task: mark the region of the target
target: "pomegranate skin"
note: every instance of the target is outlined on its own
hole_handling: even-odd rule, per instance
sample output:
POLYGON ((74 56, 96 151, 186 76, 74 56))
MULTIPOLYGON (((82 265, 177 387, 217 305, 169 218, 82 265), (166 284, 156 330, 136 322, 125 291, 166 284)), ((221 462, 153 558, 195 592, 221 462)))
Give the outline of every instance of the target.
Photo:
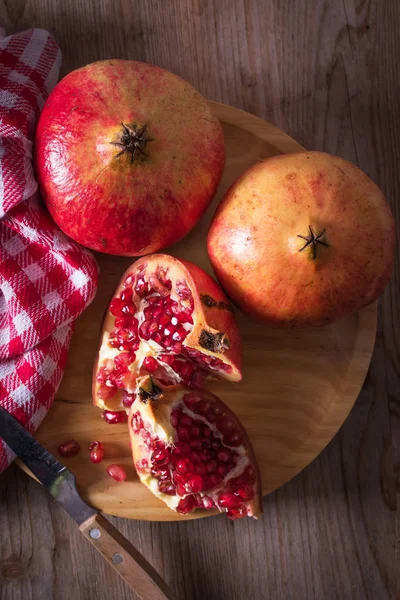
POLYGON ((217 209, 209 231, 207 243, 209 256, 218 279, 232 301, 246 313, 272 326, 318 326, 330 323, 373 302, 382 292, 390 277, 394 261, 395 239, 395 224, 388 204, 382 193, 372 180, 354 165, 338 157, 318 152, 307 152, 298 154, 277 156, 263 161, 249 168, 229 189, 217 209))
POLYGON ((129 60, 108 60, 93 63, 72 72, 62 79, 48 98, 39 120, 36 133, 35 162, 41 193, 52 216, 61 229, 74 240, 91 249, 111 254, 131 256, 148 254, 176 242, 189 232, 207 208, 217 188, 223 171, 225 156, 222 128, 203 97, 187 83, 175 75, 159 67, 129 60), (117 157, 122 148, 111 143, 120 142, 123 131, 122 123, 133 129, 147 127, 145 136, 148 140, 142 149, 147 156, 138 150, 132 163, 129 151, 117 157))

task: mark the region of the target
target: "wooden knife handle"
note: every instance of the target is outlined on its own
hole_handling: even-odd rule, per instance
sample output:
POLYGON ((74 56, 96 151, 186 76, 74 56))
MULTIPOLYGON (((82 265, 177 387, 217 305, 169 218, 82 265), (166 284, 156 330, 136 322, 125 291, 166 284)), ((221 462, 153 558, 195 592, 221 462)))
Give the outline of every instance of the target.
POLYGON ((85 536, 136 593, 145 600, 176 600, 176 597, 158 573, 129 541, 100 514, 96 514, 88 519, 80 526, 80 530, 85 536))

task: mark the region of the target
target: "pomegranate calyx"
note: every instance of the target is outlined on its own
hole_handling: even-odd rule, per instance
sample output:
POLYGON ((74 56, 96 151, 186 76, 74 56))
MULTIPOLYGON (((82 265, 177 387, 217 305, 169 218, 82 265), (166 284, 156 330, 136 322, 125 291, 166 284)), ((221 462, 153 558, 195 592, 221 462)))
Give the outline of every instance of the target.
POLYGON ((221 332, 213 333, 203 329, 200 335, 199 340, 199 345, 208 350, 212 352, 223 352, 229 349, 230 345, 229 340, 226 334, 221 332))
POLYGON ((136 155, 140 154, 145 157, 148 156, 145 151, 146 144, 154 140, 148 136, 147 124, 146 124, 138 128, 134 125, 130 127, 121 122, 122 128, 122 132, 118 141, 112 141, 111 144, 116 146, 121 149, 114 157, 118 158, 124 154, 127 153, 131 155, 131 163, 133 163, 136 155))
POLYGON ((152 377, 145 377, 141 382, 139 386, 139 398, 142 403, 147 404, 149 400, 155 401, 161 399, 163 396, 163 392, 161 388, 153 382, 152 377))
POLYGON ((309 225, 309 232, 308 236, 298 235, 296 236, 302 239, 306 242, 299 250, 300 253, 309 247, 312 249, 312 258, 314 261, 317 257, 317 243, 326 247, 329 247, 328 243, 322 239, 326 232, 325 228, 317 235, 309 225))

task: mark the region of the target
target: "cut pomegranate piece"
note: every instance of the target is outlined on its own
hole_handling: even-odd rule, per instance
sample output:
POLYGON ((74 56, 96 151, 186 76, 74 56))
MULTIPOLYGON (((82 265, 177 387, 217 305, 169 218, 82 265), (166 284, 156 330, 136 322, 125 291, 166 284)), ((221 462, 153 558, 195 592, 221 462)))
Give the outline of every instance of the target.
POLYGON ((81 448, 79 443, 75 440, 70 440, 58 446, 58 452, 60 456, 65 457, 71 457, 75 456, 80 452, 81 448))
MULTIPOLYGON (((201 387, 206 376, 214 376, 234 381, 241 380, 241 346, 239 333, 231 306, 218 284, 198 266, 167 255, 158 254, 144 257, 134 263, 124 275, 112 299, 104 322, 99 354, 94 368, 93 387, 94 403, 101 408, 113 411, 129 411, 131 396, 135 392, 137 378, 150 373, 168 385, 182 384, 194 388, 201 387)), ((236 441, 239 446, 241 442, 239 437, 236 441)))
POLYGON ((139 384, 148 390, 155 389, 161 390, 154 400, 150 391, 146 398, 141 398, 132 405, 129 418, 129 428, 134 461, 140 480, 172 509, 184 514, 200 509, 218 508, 232 519, 248 516, 258 517, 262 511, 259 472, 251 445, 245 431, 236 416, 223 402, 210 392, 203 390, 190 391, 182 386, 163 387, 148 377, 139 384), (235 443, 231 445, 226 441, 233 438, 235 443))

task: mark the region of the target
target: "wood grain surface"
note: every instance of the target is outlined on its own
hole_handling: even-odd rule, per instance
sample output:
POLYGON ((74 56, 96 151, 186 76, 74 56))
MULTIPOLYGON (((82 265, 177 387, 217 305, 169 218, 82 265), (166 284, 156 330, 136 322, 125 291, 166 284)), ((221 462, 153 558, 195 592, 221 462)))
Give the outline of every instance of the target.
MULTIPOLYGON (((306 148, 330 151, 355 162, 371 176, 386 193, 399 225, 400 112, 399 107, 400 3, 394 0, 65 0, 0 0, 0 19, 9 33, 33 26, 51 29, 64 51, 63 73, 88 62, 111 56, 133 58, 159 64, 184 77, 209 98, 245 109, 279 126, 306 148)), ((400 490, 400 426, 399 263, 381 302, 378 334, 373 359, 365 385, 347 421, 323 453, 297 477, 265 499, 263 520, 231 523, 221 517, 186 523, 155 523, 110 519, 158 570, 181 598, 216 600, 357 599, 383 600, 400 598, 400 530, 397 506, 400 490)), ((12 466, 0 480, 0 600, 107 600, 124 600, 132 597, 131 592, 84 540, 76 526, 36 483, 12 466)))

